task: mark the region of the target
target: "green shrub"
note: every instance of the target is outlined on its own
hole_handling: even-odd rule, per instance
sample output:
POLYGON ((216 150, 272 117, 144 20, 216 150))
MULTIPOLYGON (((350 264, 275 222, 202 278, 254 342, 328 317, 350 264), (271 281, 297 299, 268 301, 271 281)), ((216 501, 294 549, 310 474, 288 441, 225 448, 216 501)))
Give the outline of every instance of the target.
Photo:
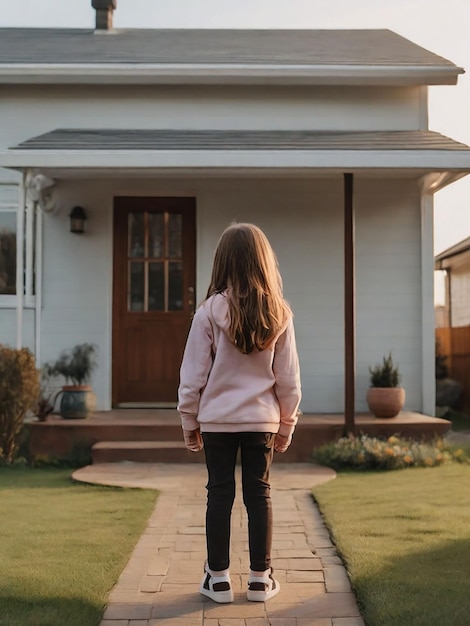
POLYGON ((387 439, 373 438, 366 435, 351 438, 345 437, 335 442, 324 445, 314 450, 313 458, 321 464, 331 467, 336 470, 348 469, 363 470, 385 470, 402 469, 412 467, 433 467, 454 461, 466 463, 470 461, 462 449, 453 450, 440 439, 430 442, 422 443, 393 436, 387 439))
POLYGON ((27 411, 35 411, 39 395, 39 381, 34 358, 30 351, 25 348, 16 350, 0 344, 0 461, 9 464, 14 462, 19 443, 19 437, 27 411))
POLYGON ((386 388, 398 387, 401 378, 397 367, 395 367, 392 359, 391 352, 386 358, 384 355, 382 364, 378 364, 373 368, 369 368, 370 376, 371 387, 386 388))

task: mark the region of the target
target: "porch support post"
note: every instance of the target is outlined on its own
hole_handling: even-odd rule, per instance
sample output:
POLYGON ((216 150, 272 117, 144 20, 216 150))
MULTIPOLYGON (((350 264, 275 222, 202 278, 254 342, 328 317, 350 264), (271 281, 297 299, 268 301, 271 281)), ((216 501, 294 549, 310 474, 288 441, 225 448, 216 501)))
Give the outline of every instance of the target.
POLYGON ((435 331, 434 308, 434 265, 433 260, 434 256, 433 235, 433 214, 434 198, 432 194, 423 190, 421 198, 421 305, 422 317, 421 321, 422 361, 422 388, 421 411, 426 415, 435 416, 435 331))
POLYGON ((22 347, 23 339, 23 319, 24 297, 24 236, 25 214, 25 201, 26 197, 25 190, 25 175, 23 174, 19 189, 19 196, 17 216, 17 239, 16 262, 16 297, 17 301, 16 314, 16 323, 17 327, 16 340, 16 346, 18 350, 22 347))
POLYGON ((345 416, 344 435, 355 436, 355 346, 356 325, 355 312, 355 220, 353 198, 353 173, 344 173, 344 295, 345 361, 345 416))

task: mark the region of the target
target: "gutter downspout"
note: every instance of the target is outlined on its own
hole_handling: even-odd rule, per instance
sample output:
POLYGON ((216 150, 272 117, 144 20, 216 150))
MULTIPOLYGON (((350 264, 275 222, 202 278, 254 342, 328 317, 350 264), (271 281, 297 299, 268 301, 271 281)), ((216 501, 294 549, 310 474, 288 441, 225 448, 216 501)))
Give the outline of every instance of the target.
POLYGON ((41 335, 42 309, 43 256, 43 212, 38 204, 36 207, 36 243, 35 248, 36 252, 35 275, 36 279, 35 284, 35 349, 36 367, 40 367, 41 335))
POLYGON ((16 273, 16 295, 17 299, 16 316, 16 325, 17 329, 16 336, 16 345, 17 349, 21 349, 23 342, 23 321, 24 299, 24 243, 25 201, 26 197, 25 184, 26 175, 23 173, 21 182, 19 188, 19 197, 17 217, 17 226, 16 273))

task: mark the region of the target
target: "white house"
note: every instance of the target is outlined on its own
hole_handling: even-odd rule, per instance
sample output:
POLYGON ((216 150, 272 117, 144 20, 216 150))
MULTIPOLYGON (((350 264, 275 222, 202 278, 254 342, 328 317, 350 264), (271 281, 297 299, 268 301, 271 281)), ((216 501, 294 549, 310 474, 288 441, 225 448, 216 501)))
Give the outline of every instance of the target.
POLYGON ((97 29, 0 29, 0 342, 31 347, 40 363, 55 359, 61 350, 85 342, 97 344, 99 365, 93 383, 101 411, 120 406, 169 405, 175 402, 180 358, 193 309, 205 296, 214 248, 222 230, 233 220, 254 222, 264 229, 277 252, 288 298, 294 310, 302 371, 304 412, 341 413, 344 408, 346 347, 348 373, 356 366, 355 409, 364 410, 370 367, 390 351, 399 364, 407 394, 406 409, 434 415, 433 193, 470 172, 470 148, 428 129, 427 86, 456 84, 461 68, 388 30, 297 31, 187 30, 112 30, 112 0, 97 12, 97 29), (83 207, 87 218, 84 234, 71 233, 69 215, 74 207, 83 207), (16 231, 17 254, 12 256, 16 231))

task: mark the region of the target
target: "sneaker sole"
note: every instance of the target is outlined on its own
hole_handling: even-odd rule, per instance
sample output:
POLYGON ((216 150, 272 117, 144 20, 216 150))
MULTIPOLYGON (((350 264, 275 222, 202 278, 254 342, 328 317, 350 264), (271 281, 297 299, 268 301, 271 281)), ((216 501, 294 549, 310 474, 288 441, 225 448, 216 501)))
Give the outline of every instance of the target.
POLYGON ((233 590, 223 591, 211 591, 210 589, 206 589, 201 583, 200 588, 200 593, 205 596, 209 598, 217 603, 230 603, 234 601, 234 595, 233 590))

